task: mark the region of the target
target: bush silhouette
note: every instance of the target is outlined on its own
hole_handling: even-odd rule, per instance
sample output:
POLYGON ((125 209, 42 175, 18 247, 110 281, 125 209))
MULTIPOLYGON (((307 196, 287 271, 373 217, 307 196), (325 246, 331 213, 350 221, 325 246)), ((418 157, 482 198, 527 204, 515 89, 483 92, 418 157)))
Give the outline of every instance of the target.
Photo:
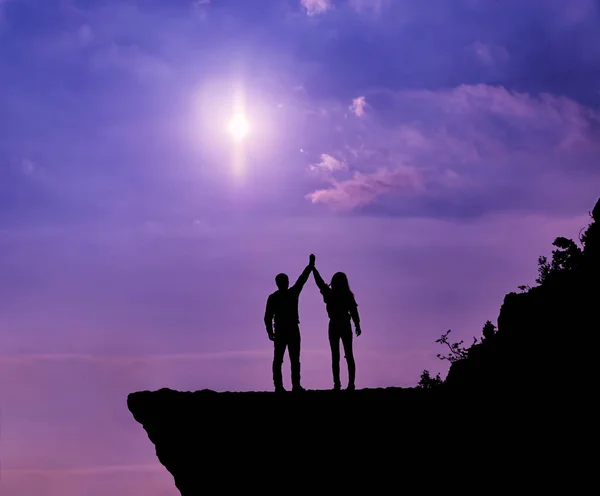
POLYGON ((443 384, 443 380, 441 378, 439 372, 435 377, 431 377, 430 372, 426 369, 424 369, 420 377, 420 380, 417 385, 418 388, 429 389, 433 389, 443 384))
POLYGON ((449 353, 437 357, 452 364, 443 385, 450 387, 467 387, 483 391, 499 389, 512 392, 559 388, 582 388, 580 370, 583 363, 592 363, 591 348, 580 343, 592 340, 598 327, 600 291, 600 199, 590 214, 592 221, 580 237, 581 247, 573 240, 563 237, 555 238, 550 261, 545 255, 538 258, 538 275, 535 286, 523 285, 518 287, 521 293, 512 292, 505 295, 498 317, 498 329, 488 320, 482 330, 483 338, 478 343, 475 337, 472 346, 464 347, 463 341, 449 343, 450 329, 435 341, 448 347, 449 353), (557 344, 561 350, 566 346, 570 353, 557 354, 557 344))

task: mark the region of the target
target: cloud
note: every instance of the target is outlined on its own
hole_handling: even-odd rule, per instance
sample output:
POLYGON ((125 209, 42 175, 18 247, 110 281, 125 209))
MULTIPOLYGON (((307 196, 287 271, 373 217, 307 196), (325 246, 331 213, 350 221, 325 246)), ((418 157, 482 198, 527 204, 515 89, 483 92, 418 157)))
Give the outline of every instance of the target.
POLYGON ((354 99, 353 100, 350 109, 353 113, 359 117, 363 116, 365 111, 366 101, 365 97, 364 96, 360 96, 354 99))
POLYGON ((479 41, 476 41, 468 47, 482 63, 489 66, 493 66, 497 63, 506 62, 509 58, 508 52, 504 47, 486 44, 479 41))
POLYGON ((594 0, 571 0, 564 3, 562 17, 565 23, 569 25, 576 25, 593 18, 597 15, 598 9, 597 2, 594 0))
POLYGON ((195 18, 203 21, 207 19, 208 15, 208 7, 210 6, 211 0, 194 0, 191 5, 192 16, 195 18))
POLYGON ((86 45, 90 43, 94 40, 94 34, 92 29, 89 24, 84 24, 79 27, 77 31, 77 35, 79 40, 82 45, 86 45))
POLYGON ((178 361, 188 361, 199 362, 217 360, 223 360, 245 358, 258 358, 271 355, 271 350, 234 350, 232 351, 223 351, 199 353, 148 354, 146 355, 114 355, 67 353, 27 354, 10 354, 0 355, 0 363, 12 364, 17 364, 37 362, 89 362, 121 364, 138 363, 152 363, 178 361))
POLYGON ((390 0, 349 0, 350 5, 354 10, 360 14, 366 13, 379 14, 385 7, 389 7, 390 3, 390 0))
POLYGON ((30 476, 30 477, 43 476, 61 477, 82 475, 80 476, 137 472, 151 472, 162 471, 165 469, 160 463, 154 464, 116 465, 105 465, 86 467, 76 467, 53 469, 4 469, 5 475, 30 476))
MULTIPOLYGON (((502 86, 477 84, 458 86, 450 89, 393 91, 382 89, 365 91, 371 111, 359 120, 345 119, 332 111, 328 111, 344 139, 336 145, 336 155, 343 160, 352 176, 331 182, 327 177, 328 187, 311 192, 306 197, 314 203, 321 203, 337 209, 352 209, 379 202, 380 195, 387 194, 386 205, 393 209, 393 198, 397 197, 397 204, 407 206, 405 192, 410 189, 415 206, 428 202, 440 205, 449 202, 456 207, 475 202, 468 210, 507 208, 511 204, 526 208, 551 207, 558 202, 552 192, 558 184, 588 191, 597 186, 600 176, 597 164, 600 159, 600 113, 569 98, 546 93, 534 94, 512 91, 502 86), (397 172, 396 164, 403 164, 404 170, 397 172), (573 176, 573 169, 580 171, 581 176, 573 176), (534 192, 525 196, 527 189, 534 192)), ((562 206, 579 204, 573 195, 562 206)))
POLYGON ((21 166, 22 170, 26 175, 30 176, 34 174, 37 168, 33 161, 27 158, 24 158, 21 162, 21 166))
POLYGON ((413 192, 422 188, 421 181, 418 171, 410 167, 403 166, 392 170, 382 169, 370 174, 356 172, 352 178, 344 181, 334 181, 330 188, 316 191, 306 196, 314 203, 322 203, 330 205, 334 210, 349 210, 369 204, 380 195, 391 192, 413 192))
MULTIPOLYGON (((526 146, 529 150, 574 148, 581 146, 599 151, 600 112, 586 107, 569 98, 543 93, 537 96, 511 91, 501 86, 479 85, 462 85, 451 90, 407 92, 407 97, 426 104, 444 113, 448 123, 471 121, 471 128, 478 124, 480 142, 492 140, 505 143, 503 149, 510 150, 510 137, 520 145, 526 146)), ((475 136, 473 132, 461 137, 464 141, 475 136)), ((455 130, 454 134, 458 137, 463 133, 455 130)))
POLYGON ((347 171, 347 164, 343 161, 337 159, 327 154, 321 154, 319 162, 315 164, 310 166, 310 169, 316 171, 323 170, 328 172, 343 171, 347 171))
POLYGON ((332 8, 333 4, 333 0, 301 0, 301 4, 306 10, 308 16, 314 16, 323 14, 332 8))

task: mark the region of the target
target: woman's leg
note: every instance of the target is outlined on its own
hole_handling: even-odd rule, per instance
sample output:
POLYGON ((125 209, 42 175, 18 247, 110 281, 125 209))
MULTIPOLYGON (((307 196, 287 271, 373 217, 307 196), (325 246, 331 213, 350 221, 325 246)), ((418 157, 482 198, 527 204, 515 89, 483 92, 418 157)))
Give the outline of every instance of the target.
POLYGON ((331 351, 332 363, 332 369, 334 385, 334 389, 340 389, 340 349, 339 345, 340 337, 339 333, 335 325, 330 321, 328 333, 331 351))
POLYGON ((352 331, 350 323, 348 323, 348 327, 344 326, 343 332, 341 332, 341 338, 343 346, 348 368, 348 389, 354 390, 355 386, 355 378, 356 368, 353 354, 352 339, 353 341, 352 331))

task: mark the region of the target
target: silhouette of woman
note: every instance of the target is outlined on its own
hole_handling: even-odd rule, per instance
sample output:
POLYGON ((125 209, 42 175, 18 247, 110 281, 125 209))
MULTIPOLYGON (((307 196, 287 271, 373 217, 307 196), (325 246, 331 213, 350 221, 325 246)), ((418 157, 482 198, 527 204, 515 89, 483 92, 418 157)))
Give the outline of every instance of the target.
POLYGON ((348 383, 347 390, 355 390, 355 373, 356 369, 352 346, 352 333, 351 320, 354 320, 356 336, 361 334, 360 320, 354 295, 350 289, 348 279, 345 273, 337 271, 332 278, 330 286, 326 284, 315 267, 313 265, 313 276, 326 304, 327 313, 330 318, 328 332, 332 358, 332 368, 334 384, 334 390, 340 390, 340 339, 343 346, 348 368, 348 383))

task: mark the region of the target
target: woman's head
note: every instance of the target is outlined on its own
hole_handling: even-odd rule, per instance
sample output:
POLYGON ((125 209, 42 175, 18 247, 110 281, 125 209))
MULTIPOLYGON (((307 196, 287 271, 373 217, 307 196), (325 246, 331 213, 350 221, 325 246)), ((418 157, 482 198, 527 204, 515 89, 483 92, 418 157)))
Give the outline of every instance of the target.
POLYGON ((341 272, 338 272, 333 275, 331 282, 331 287, 332 291, 339 292, 347 292, 351 293, 349 285, 348 279, 345 273, 341 272))

